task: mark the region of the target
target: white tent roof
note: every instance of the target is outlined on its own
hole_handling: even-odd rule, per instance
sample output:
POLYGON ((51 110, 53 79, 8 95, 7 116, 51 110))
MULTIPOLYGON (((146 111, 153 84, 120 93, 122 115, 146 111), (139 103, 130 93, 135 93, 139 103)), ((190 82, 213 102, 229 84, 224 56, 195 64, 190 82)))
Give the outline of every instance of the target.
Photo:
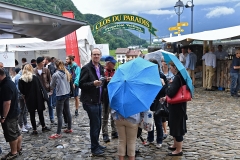
POLYGON ((169 42, 178 42, 182 41, 199 40, 205 41, 215 40, 219 40, 232 38, 233 39, 240 38, 240 26, 233 26, 235 27, 231 27, 220 29, 206 31, 190 34, 179 36, 167 38, 162 39, 162 41, 169 42))
MULTIPOLYGON (((65 37, 62 38, 54 41, 44 41, 37 38, 29 38, 9 39, 0 39, 0 51, 5 51, 6 49, 6 44, 8 48, 8 51, 24 51, 41 50, 58 49, 62 49, 66 48, 65 43, 65 37)), ((83 26, 77 30, 76 31, 79 47, 83 44, 88 43, 88 45, 93 45, 95 44, 95 40, 94 39, 91 31, 90 26, 83 26)))

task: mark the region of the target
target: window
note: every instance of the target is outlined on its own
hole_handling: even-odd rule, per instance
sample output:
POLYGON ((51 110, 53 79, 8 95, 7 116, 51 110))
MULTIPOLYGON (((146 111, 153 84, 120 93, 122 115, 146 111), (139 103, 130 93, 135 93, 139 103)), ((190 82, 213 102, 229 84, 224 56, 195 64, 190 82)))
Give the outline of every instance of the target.
POLYGON ((120 54, 119 56, 118 54, 118 58, 121 58, 120 54))
POLYGON ((123 56, 122 54, 122 58, 125 58, 124 54, 123 56))

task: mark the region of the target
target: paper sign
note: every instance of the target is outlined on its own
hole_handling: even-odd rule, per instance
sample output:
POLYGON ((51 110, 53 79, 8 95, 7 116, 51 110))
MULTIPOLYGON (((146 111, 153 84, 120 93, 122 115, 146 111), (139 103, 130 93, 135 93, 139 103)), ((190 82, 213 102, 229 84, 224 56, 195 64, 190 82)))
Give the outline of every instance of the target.
POLYGON ((15 67, 15 56, 14 52, 0 52, 0 63, 1 61, 4 65, 4 67, 15 67))

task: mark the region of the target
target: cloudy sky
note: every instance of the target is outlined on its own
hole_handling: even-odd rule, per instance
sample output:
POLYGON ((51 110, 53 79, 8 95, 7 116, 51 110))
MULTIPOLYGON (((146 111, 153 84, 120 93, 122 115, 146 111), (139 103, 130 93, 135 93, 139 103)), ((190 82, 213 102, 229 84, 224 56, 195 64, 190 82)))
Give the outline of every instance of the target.
MULTIPOLYGON (((103 17, 106 17, 115 14, 124 13, 141 14, 141 13, 158 15, 175 14, 173 6, 174 6, 177 0, 122 0, 72 0, 77 8, 83 13, 85 14, 86 13, 97 14, 103 17)), ((212 5, 216 4, 216 7, 208 8, 207 9, 210 11, 206 14, 209 18, 217 16, 219 16, 227 14, 231 14, 235 12, 236 7, 240 7, 240 0, 194 0, 194 4, 197 6, 198 5, 205 6, 212 5), (235 2, 235 6, 229 7, 225 7, 224 5, 230 2, 235 2)), ((188 0, 182 0, 184 4, 186 4, 188 0)))
MULTIPOLYGON (((136 14, 147 19, 152 22, 154 27, 158 29, 158 33, 157 34, 159 37, 164 36, 168 36, 171 32, 167 29, 172 26, 176 26, 177 16, 174 10, 174 6, 178 0, 83 0, 72 0, 81 13, 85 14, 87 13, 96 14, 105 17, 116 14, 121 14, 125 13, 132 14, 136 14)), ((194 32, 200 32, 202 31, 216 29, 240 25, 240 23, 236 17, 240 17, 240 0, 194 0, 194 20, 193 24, 194 28, 194 32)), ((182 34, 187 34, 191 32, 190 21, 191 23, 191 9, 185 8, 181 17, 181 22, 188 22, 189 26, 184 28, 184 33, 182 34)), ((149 36, 148 31, 144 34, 132 31, 134 33, 144 38, 148 38, 149 36)), ((190 0, 181 0, 185 4, 190 0)))

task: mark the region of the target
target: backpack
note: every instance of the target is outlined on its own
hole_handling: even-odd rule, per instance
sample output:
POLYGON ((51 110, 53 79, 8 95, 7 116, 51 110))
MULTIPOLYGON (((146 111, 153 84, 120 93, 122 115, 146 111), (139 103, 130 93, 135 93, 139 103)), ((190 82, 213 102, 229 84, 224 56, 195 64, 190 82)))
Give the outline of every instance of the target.
POLYGON ((48 66, 48 68, 50 72, 51 76, 55 73, 57 69, 56 68, 53 63, 50 63, 48 66))
POLYGON ((69 72, 72 76, 72 80, 74 81, 76 77, 75 71, 77 67, 78 66, 74 66, 72 67, 68 67, 68 70, 69 72))

